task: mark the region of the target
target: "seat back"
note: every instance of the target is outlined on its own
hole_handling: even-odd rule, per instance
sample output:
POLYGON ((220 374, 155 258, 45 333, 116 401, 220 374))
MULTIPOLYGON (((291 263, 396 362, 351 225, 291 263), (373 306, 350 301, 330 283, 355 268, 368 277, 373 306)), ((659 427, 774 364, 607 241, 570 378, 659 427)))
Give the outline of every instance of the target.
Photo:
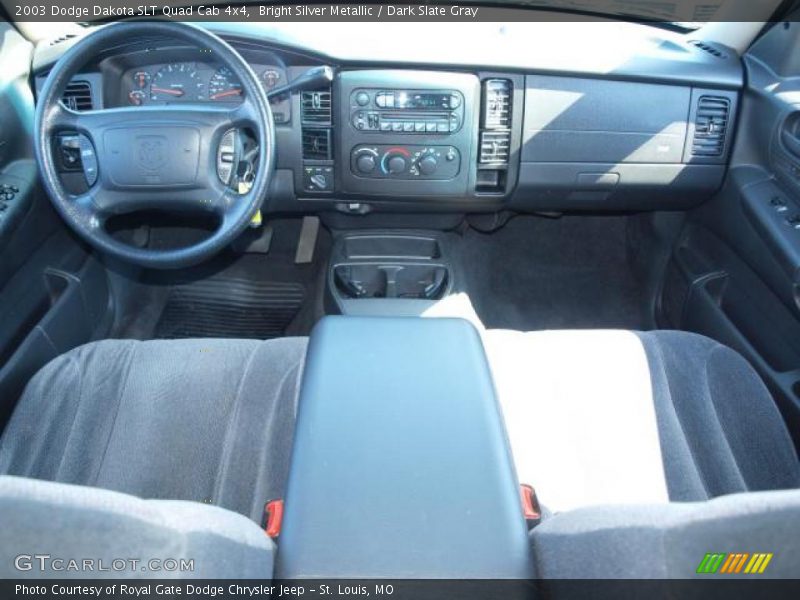
POLYGON ((192 502, 159 500, 144 500, 128 495, 100 489, 0 475, 0 512, 3 524, 3 534, 0 538, 0 578, 206 578, 271 578, 275 545, 257 525, 245 517, 224 509, 192 502))

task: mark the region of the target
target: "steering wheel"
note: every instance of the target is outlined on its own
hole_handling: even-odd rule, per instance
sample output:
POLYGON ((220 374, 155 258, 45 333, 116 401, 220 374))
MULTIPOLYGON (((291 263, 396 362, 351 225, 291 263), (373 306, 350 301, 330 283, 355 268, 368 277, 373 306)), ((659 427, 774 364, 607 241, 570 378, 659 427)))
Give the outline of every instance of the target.
POLYGON ((196 264, 219 252, 244 231, 266 198, 274 167, 274 124, 267 96, 251 68, 231 46, 210 32, 188 23, 135 21, 107 24, 79 41, 54 65, 37 100, 35 150, 44 186, 58 212, 73 229, 92 246, 121 260, 153 268, 175 268, 196 264), (139 38, 155 36, 180 40, 210 51, 215 60, 227 67, 242 84, 243 100, 234 107, 185 102, 177 105, 128 107, 78 112, 65 106, 61 99, 67 85, 82 66, 102 52, 139 38), (116 239, 105 229, 109 217, 149 209, 216 216, 219 226, 209 237, 194 245, 175 249, 135 248, 116 239), (224 181, 231 178, 232 131, 247 129, 256 136, 259 149, 254 161, 254 178, 245 194, 233 189, 224 181), (77 196, 66 191, 59 176, 55 150, 58 135, 72 133, 82 156, 88 191, 77 196))

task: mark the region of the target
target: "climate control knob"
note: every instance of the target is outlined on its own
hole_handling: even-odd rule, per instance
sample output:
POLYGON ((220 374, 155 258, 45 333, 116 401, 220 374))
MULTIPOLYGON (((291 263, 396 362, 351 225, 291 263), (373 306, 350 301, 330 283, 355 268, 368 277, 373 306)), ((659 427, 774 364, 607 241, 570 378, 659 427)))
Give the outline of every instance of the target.
POLYGON ((426 155, 419 159, 417 164, 420 173, 424 175, 432 175, 436 171, 438 164, 436 157, 432 155, 426 155))
POLYGON ((357 157, 356 166, 359 172, 367 174, 372 172, 375 169, 376 165, 375 157, 371 154, 362 154, 357 157))
POLYGON ((406 160, 403 156, 395 154, 389 157, 386 162, 386 166, 389 174, 397 174, 405 172, 407 165, 406 160))

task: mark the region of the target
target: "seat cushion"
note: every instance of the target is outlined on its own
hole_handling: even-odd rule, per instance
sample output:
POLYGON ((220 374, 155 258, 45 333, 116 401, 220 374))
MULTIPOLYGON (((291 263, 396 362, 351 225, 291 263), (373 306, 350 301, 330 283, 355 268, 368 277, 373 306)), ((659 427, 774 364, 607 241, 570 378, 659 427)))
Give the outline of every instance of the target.
MULTIPOLYGON (((782 490, 728 495, 708 501, 620 507, 606 505, 580 509, 552 516, 530 532, 538 577, 545 579, 673 579, 720 577, 752 578, 752 574, 759 573, 758 578, 796 578, 800 568, 800 490, 782 490)), ((668 598, 701 596, 670 589, 670 593, 657 596, 668 598)), ((709 594, 709 588, 702 588, 701 594, 709 594)))
POLYGON ((591 331, 485 332, 484 339, 520 480, 533 485, 546 509, 558 511, 600 504, 655 504, 673 501, 703 500, 723 494, 745 491, 800 487, 800 466, 786 427, 766 387, 745 360, 734 351, 707 338, 684 332, 591 331))
POLYGON ((262 529, 243 516, 220 508, 189 502, 162 500, 145 500, 107 490, 0 475, 0 514, 4 515, 2 536, 0 540, 0 578, 150 578, 271 578, 275 546, 262 529))
POLYGON ((192 500, 225 507, 260 521, 265 501, 282 496, 287 475, 296 410, 297 393, 307 342, 301 338, 285 338, 271 341, 214 339, 154 341, 110 340, 89 344, 64 354, 43 368, 29 383, 0 442, 0 473, 104 488, 152 499, 192 500))

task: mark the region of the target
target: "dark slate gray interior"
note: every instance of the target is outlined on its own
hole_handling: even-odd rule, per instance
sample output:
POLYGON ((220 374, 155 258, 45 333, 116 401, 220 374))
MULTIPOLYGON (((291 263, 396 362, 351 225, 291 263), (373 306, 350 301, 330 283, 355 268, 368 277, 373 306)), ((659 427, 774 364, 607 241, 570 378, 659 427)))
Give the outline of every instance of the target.
MULTIPOLYGON (((231 46, 224 54, 248 65, 264 88, 261 122, 233 145, 236 162, 252 150, 266 192, 236 224, 244 233, 207 261, 178 269, 148 269, 75 232, 70 210, 55 212, 42 182, 41 93, 91 32, 33 43, 0 18, 0 504, 3 557, 30 543, 47 542, 55 555, 95 548, 99 557, 134 549, 198 557, 197 577, 270 579, 272 575, 425 577, 690 578, 705 552, 775 552, 767 577, 797 577, 800 462, 800 27, 787 2, 743 53, 677 28, 618 22, 632 46, 621 48, 586 27, 549 47, 529 27, 498 29, 464 43, 398 44, 390 31, 380 48, 281 23, 210 23, 187 30, 195 40, 212 33, 231 46), (497 350, 506 337, 533 336, 549 330, 611 330, 638 339, 651 388, 635 399, 653 410, 666 494, 661 504, 608 503, 546 514, 530 533, 520 511, 518 483, 523 458, 559 466, 564 458, 546 450, 531 458, 509 441, 497 350), (266 501, 286 498, 286 522, 276 546, 260 529, 266 501), (557 52, 601 43, 615 60, 604 65, 592 52, 557 52)), ((137 116, 137 108, 179 111, 185 90, 155 93, 148 81, 188 65, 208 88, 222 66, 217 57, 168 35, 168 25, 93 53, 70 81, 64 100, 74 108, 137 116)), ((205 210, 189 217, 164 207, 109 217, 103 235, 140 257, 203 245, 221 225, 205 210)), ((55 152, 52 172, 70 197, 89 191, 92 169, 55 152)), ((580 410, 565 423, 540 423, 554 440, 568 429, 594 426, 580 410)), ((147 167, 98 164, 97 178, 151 174, 147 167)), ((564 398, 555 372, 548 399, 587 406, 595 397, 564 398)), ((611 446, 631 424, 623 417, 602 433, 611 446)), ((520 352, 513 381, 536 370, 520 352)), ((621 386, 641 373, 633 363, 619 366, 621 386)), ((562 366, 572 381, 589 371, 577 362, 562 366)), ((223 159, 209 137, 207 166, 223 159)), ((235 81, 231 93, 215 106, 236 106, 235 81)), ((196 99, 202 112, 212 100, 205 90, 196 99)), ((3 558, 0 576, 17 575, 3 558)), ((601 351, 592 363, 616 360, 601 351)))

